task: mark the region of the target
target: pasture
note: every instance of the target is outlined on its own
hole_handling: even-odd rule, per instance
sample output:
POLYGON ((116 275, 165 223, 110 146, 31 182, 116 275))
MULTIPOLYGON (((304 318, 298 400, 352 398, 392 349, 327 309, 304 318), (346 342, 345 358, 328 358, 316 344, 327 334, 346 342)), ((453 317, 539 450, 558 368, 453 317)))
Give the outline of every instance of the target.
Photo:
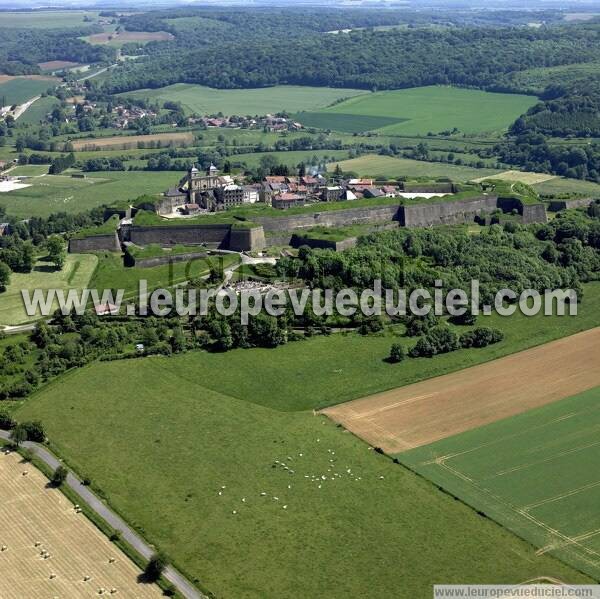
MULTIPOLYGON (((390 597, 390 589, 400 598, 427 597, 434 582, 517 582, 550 574, 563 580, 583 582, 586 578, 547 556, 537 557, 530 546, 376 452, 322 417, 306 412, 290 414, 253 404, 205 386, 211 378, 218 387, 218 377, 202 368, 203 354, 195 352, 185 356, 186 360, 157 358, 94 364, 60 379, 29 400, 16 413, 17 418, 41 418, 54 445, 69 464, 92 478, 94 487, 102 490, 120 514, 124 515, 149 541, 164 550, 175 564, 217 597, 332 597, 365 596, 375 599, 390 597)), ((262 380, 262 395, 285 395, 285 375, 295 379, 299 373, 278 368, 278 386, 262 380)), ((236 369, 221 359, 222 375, 236 369)), ((251 377, 260 380, 260 361, 251 377)), ((307 370, 301 380, 305 386, 311 382, 307 370)), ((239 388, 244 387, 245 376, 236 376, 239 388)))
POLYGON ((446 177, 457 182, 463 182, 482 177, 487 178, 492 177, 502 171, 490 168, 476 168, 468 166, 420 161, 409 159, 371 154, 367 154, 356 158, 330 164, 327 169, 332 173, 337 165, 345 172, 354 172, 361 176, 391 178, 403 177, 414 178, 425 177, 429 178, 446 177))
POLYGON ((47 175, 29 178, 27 182, 30 187, 0 194, 0 204, 6 207, 8 214, 27 219, 33 216, 47 216, 52 213, 61 211, 76 214, 104 204, 111 204, 117 201, 132 200, 144 194, 158 194, 175 184, 182 176, 181 172, 168 171, 156 172, 130 171, 117 171, 88 173, 85 179, 72 178, 69 171, 61 175, 47 175))
POLYGON ((12 273, 10 283, 6 291, 0 294, 0 325, 16 325, 25 323, 35 319, 28 316, 25 311, 21 294, 21 290, 29 290, 31 294, 35 289, 47 290, 52 289, 81 289, 87 286, 98 261, 96 256, 89 254, 68 254, 63 269, 58 272, 52 264, 40 259, 35 265, 31 273, 12 273))
POLYGON ((297 118, 306 125, 352 133, 374 130, 387 134, 410 135, 423 135, 458 129, 460 133, 495 133, 504 131, 520 115, 537 102, 536 97, 512 94, 504 94, 442 86, 429 86, 417 88, 378 92, 352 98, 323 110, 298 114, 297 118))
POLYGON ((198 85, 179 83, 167 87, 155 89, 144 89, 133 92, 127 92, 127 96, 142 98, 161 102, 168 101, 180 102, 188 113, 207 114, 215 114, 221 112, 226 115, 262 115, 284 111, 293 112, 323 108, 341 99, 368 93, 363 90, 302 86, 278 86, 265 88, 232 90, 216 89, 198 85))
POLYGON ((99 12, 97 11, 69 10, 30 10, 32 11, 2 12, 2 26, 7 28, 48 29, 89 26, 98 20, 99 12), (84 21, 85 17, 92 19, 92 22, 84 21))
POLYGON ((600 387, 577 395, 399 455, 399 460, 539 548, 538 555, 554 555, 596 579, 600 578, 600 516, 597 509, 599 484, 597 470, 600 459, 598 432, 600 425, 600 387))
POLYGON ((167 148, 193 144, 195 135, 191 132, 173 132, 171 133, 160 133, 145 135, 139 135, 106 137, 78 139, 71 142, 75 151, 92 151, 124 149, 137 149, 152 145, 156 145, 167 148))
POLYGON ((600 385, 600 371, 595 366, 600 360, 600 328, 595 328, 584 332, 470 368, 325 409, 324 413, 359 437, 389 453, 395 453, 430 443, 536 407, 562 399, 574 393, 600 385))
POLYGON ((21 104, 38 95, 39 95, 57 84, 59 80, 50 76, 21 76, 17 77, 0 75, 0 105, 5 106, 10 106, 16 104, 21 104))
POLYGON ((47 479, 33 466, 24 462, 17 453, 3 451, 0 455, 0 501, 3 507, 0 516, 0 543, 7 548, 0 553, 0 596, 6 599, 33 599, 57 596, 80 598, 98 595, 101 588, 105 589, 104 594, 109 595, 111 589, 115 589, 119 596, 142 598, 157 598, 163 596, 156 585, 142 584, 138 580, 141 571, 82 514, 76 512, 72 503, 57 489, 49 487, 47 479), (50 556, 44 559, 43 552, 47 552, 50 556))

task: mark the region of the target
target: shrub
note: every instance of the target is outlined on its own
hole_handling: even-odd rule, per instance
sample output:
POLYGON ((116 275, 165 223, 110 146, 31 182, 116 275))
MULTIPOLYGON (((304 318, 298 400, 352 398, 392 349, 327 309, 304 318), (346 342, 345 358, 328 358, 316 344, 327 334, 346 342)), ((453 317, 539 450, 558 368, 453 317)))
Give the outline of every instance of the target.
POLYGON ((44 428, 41 422, 37 421, 29 421, 21 423, 25 429, 27 433, 27 439, 34 442, 41 443, 45 441, 46 437, 44 428))
POLYGON ((158 580, 166 568, 168 564, 166 557, 161 553, 154 553, 151 557, 144 571, 146 576, 148 580, 153 581, 158 580))
POLYGON ((410 357, 431 357, 437 354, 447 353, 458 349, 460 345, 458 336, 452 331, 446 328, 438 327, 433 329, 418 341, 416 345, 410 350, 410 357))
POLYGON ((427 333, 438 324, 438 319, 433 312, 429 312, 426 316, 422 317, 418 316, 409 316, 406 320, 406 335, 411 337, 420 336, 427 333))
POLYGON ((401 344, 393 344, 390 349, 389 362, 394 363, 398 363, 404 360, 406 354, 404 348, 401 344))
POLYGON ((461 335, 460 340, 460 345, 464 348, 482 348, 500 341, 505 337, 500 330, 486 327, 478 327, 461 335))
POLYGON ((7 430, 11 430, 16 426, 16 422, 8 412, 3 409, 0 413, 0 428, 7 430))
POLYGON ((54 472, 51 481, 54 486, 59 487, 64 483, 66 479, 68 474, 68 470, 63 466, 58 466, 54 472))

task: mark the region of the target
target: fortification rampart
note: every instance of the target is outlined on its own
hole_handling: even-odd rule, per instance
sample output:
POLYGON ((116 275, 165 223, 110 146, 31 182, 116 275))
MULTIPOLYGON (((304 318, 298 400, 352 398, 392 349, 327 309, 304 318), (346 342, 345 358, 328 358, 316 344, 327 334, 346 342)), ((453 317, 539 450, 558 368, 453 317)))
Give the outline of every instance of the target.
POLYGON ((591 198, 579 198, 575 199, 553 200, 549 203, 549 210, 556 212, 563 210, 575 208, 588 207, 594 200, 591 198))
POLYGON ((109 251, 121 251, 120 243, 116 232, 111 234, 97 235, 87 237, 79 239, 73 238, 69 240, 69 253, 83 253, 108 250, 109 251))
MULTIPOLYGON (((506 211, 517 209, 522 215, 524 223, 546 222, 545 204, 523 204, 515 199, 484 195, 462 200, 449 199, 422 203, 407 202, 389 205, 342 209, 274 217, 257 217, 252 219, 261 226, 247 226, 224 224, 179 224, 151 226, 140 226, 134 225, 123 227, 121 233, 124 241, 130 241, 139 246, 154 244, 169 246, 178 244, 191 245, 204 245, 211 248, 238 251, 261 250, 267 245, 287 245, 292 239, 293 231, 319 226, 338 227, 359 224, 373 225, 374 229, 384 226, 424 227, 448 224, 458 224, 472 221, 478 216, 486 216, 500 208, 506 211), (265 231, 270 234, 265 238, 265 231)), ((105 249, 119 250, 119 243, 115 235, 101 235, 73 241, 69 251, 93 251, 105 249)))
POLYGON ((332 210, 280 217, 260 217, 253 219, 262 225, 265 231, 271 232, 282 231, 290 231, 296 229, 309 228, 317 226, 336 227, 354 224, 363 224, 389 222, 399 220, 399 205, 393 205, 358 208, 351 208, 340 210, 332 210))
POLYGON ((458 201, 439 201, 430 203, 405 205, 401 207, 400 221, 402 226, 411 227, 423 227, 448 224, 458 224, 474 220, 475 215, 489 214, 498 208, 498 198, 494 196, 479 196, 479 197, 458 201))

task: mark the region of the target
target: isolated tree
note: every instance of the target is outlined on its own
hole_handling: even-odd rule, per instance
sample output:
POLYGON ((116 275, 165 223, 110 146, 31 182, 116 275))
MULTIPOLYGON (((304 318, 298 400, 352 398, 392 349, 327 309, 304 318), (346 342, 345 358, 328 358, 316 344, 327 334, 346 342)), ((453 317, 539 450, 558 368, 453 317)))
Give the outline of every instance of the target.
POLYGON ((18 448, 23 442, 27 440, 27 432, 26 428, 22 425, 18 423, 12 430, 10 434, 10 438, 13 444, 18 448))
POLYGON ((63 268, 65 262, 66 256, 65 246, 63 241, 61 237, 55 236, 51 236, 47 242, 47 246, 48 256, 50 260, 59 270, 63 268))
POLYGON ((167 567, 168 563, 166 556, 159 552, 152 555, 145 569, 145 574, 148 580, 153 581, 158 580, 163 573, 167 567))
POLYGON ((389 361, 392 363, 398 363, 404 360, 406 354, 404 349, 402 345, 397 343, 392 345, 390 350, 389 361))
POLYGON ((53 485, 58 487, 62 485, 66 480, 68 474, 68 470, 63 466, 58 466, 54 472, 51 481, 53 485))

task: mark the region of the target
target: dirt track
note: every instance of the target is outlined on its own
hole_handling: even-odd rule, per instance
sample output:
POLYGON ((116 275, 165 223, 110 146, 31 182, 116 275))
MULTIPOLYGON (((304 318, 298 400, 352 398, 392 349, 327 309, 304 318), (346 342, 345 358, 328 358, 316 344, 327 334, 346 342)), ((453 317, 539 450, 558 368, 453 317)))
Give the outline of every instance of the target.
POLYGON ((600 385, 600 327, 531 349, 457 372, 356 400, 325 409, 323 413, 372 445, 381 448, 388 453, 397 453, 416 447, 559 400, 600 385))

